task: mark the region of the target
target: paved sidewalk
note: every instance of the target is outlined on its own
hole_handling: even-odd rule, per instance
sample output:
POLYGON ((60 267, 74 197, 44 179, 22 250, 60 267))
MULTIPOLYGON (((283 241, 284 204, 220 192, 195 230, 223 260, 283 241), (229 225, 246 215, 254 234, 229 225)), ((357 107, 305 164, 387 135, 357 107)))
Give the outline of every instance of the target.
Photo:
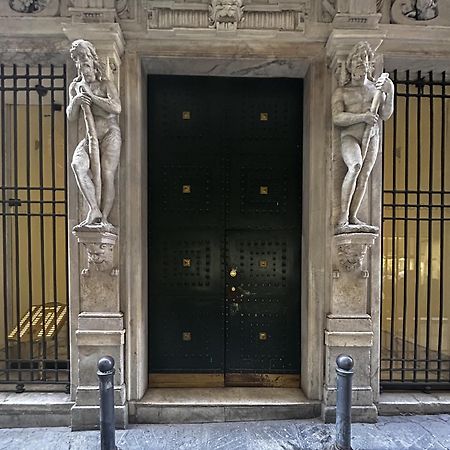
MULTIPOLYGON (((334 426, 322 423, 318 420, 288 421, 248 422, 187 425, 133 425, 127 430, 117 431, 116 444, 122 450, 128 449, 177 450, 193 449, 206 450, 292 450, 296 449, 313 450, 327 449, 334 438, 334 426)), ((450 449, 450 414, 430 416, 408 416, 380 417, 378 424, 353 424, 353 435, 352 446, 354 450, 400 450, 404 449, 425 450, 435 450, 450 449)), ((94 431, 82 432, 71 432, 66 428, 42 428, 38 429, 8 429, 0 430, 0 449, 41 450, 88 449, 99 449, 99 433, 94 431)))

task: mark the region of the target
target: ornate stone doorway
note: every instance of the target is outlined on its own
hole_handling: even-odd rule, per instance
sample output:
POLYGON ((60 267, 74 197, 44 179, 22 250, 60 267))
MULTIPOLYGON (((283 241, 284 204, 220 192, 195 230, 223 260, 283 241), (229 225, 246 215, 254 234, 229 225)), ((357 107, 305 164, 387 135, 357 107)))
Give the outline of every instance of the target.
POLYGON ((149 274, 150 292, 149 315, 149 359, 150 385, 268 385, 299 386, 300 352, 300 267, 301 84, 300 80, 196 77, 172 77, 149 77, 149 191, 150 205, 149 274))

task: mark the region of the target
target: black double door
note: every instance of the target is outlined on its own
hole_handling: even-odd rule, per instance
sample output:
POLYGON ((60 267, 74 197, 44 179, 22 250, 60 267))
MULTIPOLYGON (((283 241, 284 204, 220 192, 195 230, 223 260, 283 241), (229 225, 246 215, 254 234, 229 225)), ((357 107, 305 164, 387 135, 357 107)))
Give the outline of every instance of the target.
POLYGON ((300 238, 301 84, 300 80, 196 77, 152 77, 148 79, 149 122, 149 369, 151 373, 299 374, 300 340, 300 238))

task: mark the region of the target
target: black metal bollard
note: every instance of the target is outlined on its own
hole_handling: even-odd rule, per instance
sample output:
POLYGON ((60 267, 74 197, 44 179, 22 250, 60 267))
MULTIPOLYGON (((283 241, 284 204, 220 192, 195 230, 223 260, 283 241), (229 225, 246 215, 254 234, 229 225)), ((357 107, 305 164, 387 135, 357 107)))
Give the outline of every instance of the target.
POLYGON ((351 450, 351 416, 352 394, 352 380, 353 372, 352 370, 354 363, 353 359, 349 355, 340 354, 336 360, 337 365, 336 372, 337 390, 336 413, 336 433, 335 450, 351 450))
POLYGON ((101 450, 116 450, 117 448, 115 444, 115 428, 114 405, 114 375, 115 371, 114 367, 115 361, 111 356, 104 356, 98 360, 98 369, 97 373, 99 380, 100 402, 100 424, 101 446, 101 450))

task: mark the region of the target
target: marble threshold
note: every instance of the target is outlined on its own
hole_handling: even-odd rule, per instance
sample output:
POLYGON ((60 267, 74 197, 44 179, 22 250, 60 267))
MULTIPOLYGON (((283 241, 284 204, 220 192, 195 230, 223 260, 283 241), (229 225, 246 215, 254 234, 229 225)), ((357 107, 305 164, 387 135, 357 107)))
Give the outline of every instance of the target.
POLYGON ((224 387, 226 388, 157 388, 149 389, 141 400, 134 402, 130 402, 130 421, 136 423, 194 423, 240 421, 302 419, 318 417, 320 413, 320 402, 307 399, 300 389, 290 388, 224 387))

